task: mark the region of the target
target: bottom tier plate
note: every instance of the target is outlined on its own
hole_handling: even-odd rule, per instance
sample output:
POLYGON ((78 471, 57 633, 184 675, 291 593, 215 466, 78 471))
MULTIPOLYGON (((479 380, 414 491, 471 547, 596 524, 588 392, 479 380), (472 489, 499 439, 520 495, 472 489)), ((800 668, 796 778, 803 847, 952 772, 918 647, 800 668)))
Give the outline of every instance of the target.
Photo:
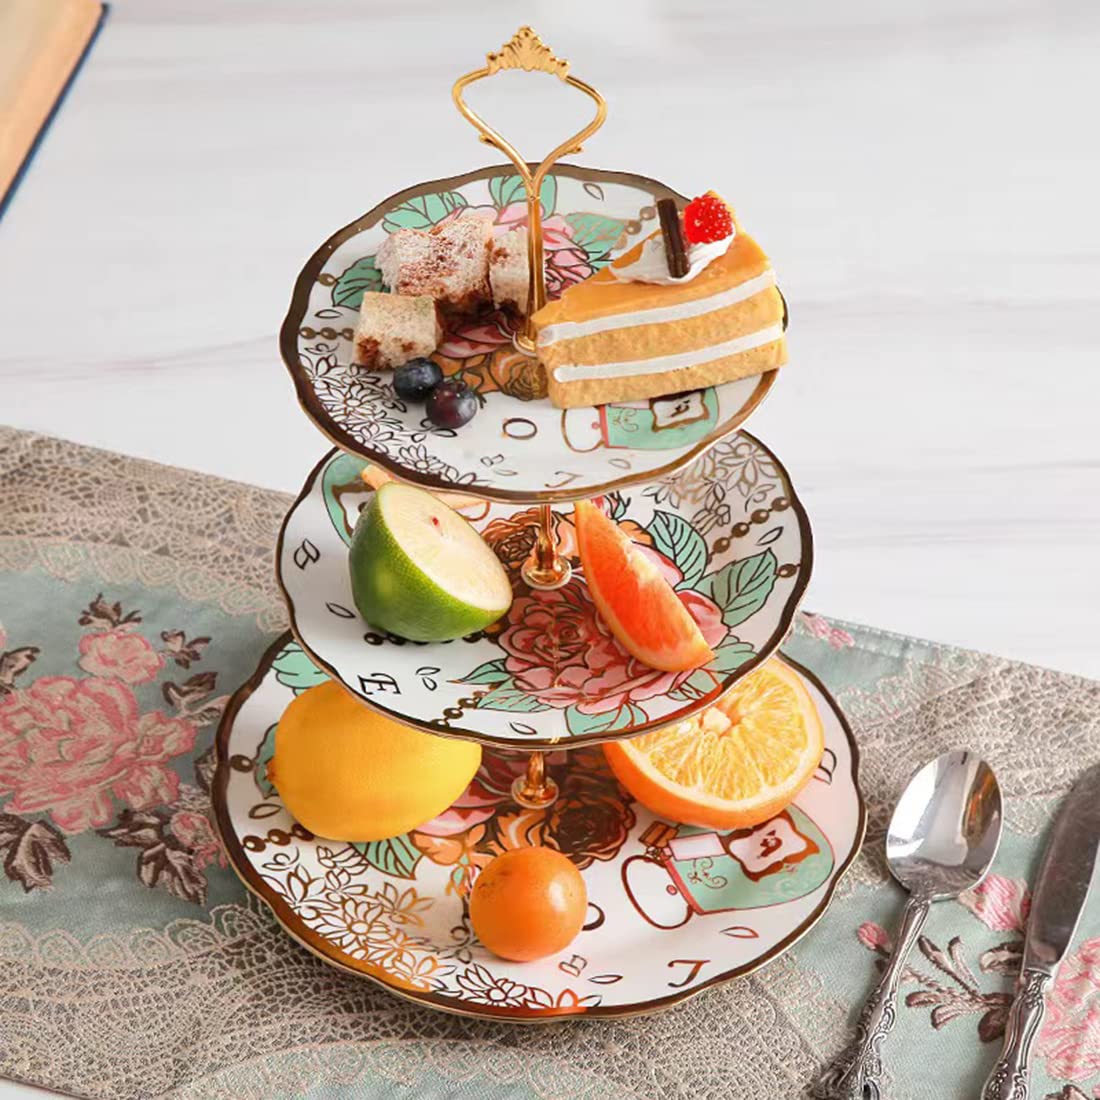
POLYGON ((578 1014, 614 1017, 653 1011, 757 968, 784 951, 818 921, 862 841, 866 815, 857 780, 858 752, 839 706, 810 672, 789 661, 803 678, 823 717, 827 745, 822 767, 794 805, 769 823, 750 830, 720 833, 664 822, 631 800, 608 771, 600 745, 551 753, 547 760, 562 792, 550 810, 523 810, 510 800, 510 781, 524 768, 524 753, 486 749, 481 771, 453 808, 418 830, 392 840, 356 845, 314 838, 292 819, 265 777, 276 722, 295 694, 326 678, 288 634, 271 646, 253 676, 233 697, 218 732, 218 767, 213 796, 216 819, 231 863, 247 887, 265 901, 288 932, 326 961, 373 979, 403 996, 442 1010, 476 1016, 531 1021, 578 1014), (589 895, 589 920, 570 948, 559 955, 523 965, 505 962, 485 951, 471 931, 462 892, 464 881, 497 851, 524 843, 544 843, 564 851, 583 872, 589 895))

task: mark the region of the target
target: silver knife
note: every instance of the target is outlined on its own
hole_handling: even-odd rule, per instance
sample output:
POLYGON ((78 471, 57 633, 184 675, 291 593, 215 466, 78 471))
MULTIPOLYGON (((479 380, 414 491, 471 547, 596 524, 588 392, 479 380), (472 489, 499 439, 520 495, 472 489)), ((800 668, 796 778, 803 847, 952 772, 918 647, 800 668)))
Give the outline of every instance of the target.
POLYGON ((1033 893, 1017 995, 1007 1021, 1003 1051, 981 1093, 982 1100, 1028 1100, 1031 1050, 1045 1013, 1044 997, 1073 939, 1086 902, 1100 844, 1100 763, 1083 772, 1063 801, 1053 826, 1033 893))

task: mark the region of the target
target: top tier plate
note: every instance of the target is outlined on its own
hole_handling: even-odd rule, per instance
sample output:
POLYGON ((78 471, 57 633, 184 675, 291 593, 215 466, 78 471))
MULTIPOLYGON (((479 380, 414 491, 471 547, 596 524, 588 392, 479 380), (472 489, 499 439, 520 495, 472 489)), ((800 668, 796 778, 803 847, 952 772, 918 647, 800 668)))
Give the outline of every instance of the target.
MULTIPOLYGON (((328 239, 309 260, 298 277, 280 338, 281 352, 305 412, 330 440, 346 451, 378 464, 399 478, 431 488, 473 488, 486 500, 544 503, 580 499, 662 477, 687 464, 746 421, 773 385, 776 371, 710 388, 647 401, 560 410, 547 400, 541 368, 535 360, 516 351, 507 321, 500 313, 449 328, 435 357, 447 375, 461 375, 485 400, 474 422, 457 431, 432 428, 419 406, 408 406, 393 395, 390 372, 374 372, 352 365, 352 334, 363 291, 384 289, 373 257, 387 234, 401 228, 424 229, 475 210, 492 213, 497 224, 511 226, 527 222, 521 179, 507 166, 493 166, 460 176, 419 184, 394 195, 328 239)), ((654 227, 658 198, 683 198, 662 183, 643 176, 558 165, 542 187, 548 292, 550 297, 602 267, 654 227)))

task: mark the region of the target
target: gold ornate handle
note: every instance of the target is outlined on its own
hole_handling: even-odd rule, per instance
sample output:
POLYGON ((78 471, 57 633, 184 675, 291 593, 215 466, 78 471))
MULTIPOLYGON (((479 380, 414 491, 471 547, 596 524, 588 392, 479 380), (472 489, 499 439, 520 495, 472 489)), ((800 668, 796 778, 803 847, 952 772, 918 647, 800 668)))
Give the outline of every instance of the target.
POLYGON ((452 94, 456 107, 479 133, 481 140, 503 152, 515 166, 524 184, 528 209, 528 255, 530 283, 524 345, 525 350, 532 351, 534 334, 530 316, 546 301, 540 194, 541 184, 552 166, 563 156, 580 152, 584 142, 596 132, 606 119, 607 106, 603 96, 588 84, 569 74, 569 62, 554 55, 529 26, 522 26, 499 51, 487 54, 486 65, 459 78, 454 84, 452 94), (596 115, 585 127, 561 143, 533 169, 515 147, 468 106, 463 95, 465 89, 473 83, 510 68, 550 74, 589 96, 596 104, 596 115))

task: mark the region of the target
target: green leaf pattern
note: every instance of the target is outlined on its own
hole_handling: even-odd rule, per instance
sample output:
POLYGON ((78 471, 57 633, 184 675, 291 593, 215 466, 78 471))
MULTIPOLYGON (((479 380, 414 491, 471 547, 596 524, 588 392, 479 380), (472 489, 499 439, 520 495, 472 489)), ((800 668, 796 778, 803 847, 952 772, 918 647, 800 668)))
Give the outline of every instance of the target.
POLYGON ((376 265, 374 255, 359 259, 342 273, 332 287, 332 302, 334 306, 359 311, 364 293, 368 291, 374 292, 383 291, 382 276, 376 265))
POLYGON ((511 675, 505 668, 505 658, 500 658, 482 664, 462 679, 462 683, 483 684, 498 684, 510 681, 511 675))
POLYGON ((266 732, 257 750, 254 777, 257 786, 265 798, 270 797, 276 794, 276 790, 267 773, 267 767, 274 754, 276 725, 272 725, 266 732))
MULTIPOLYGON (((518 203, 526 203, 526 191, 521 177, 517 174, 495 177, 489 181, 489 192, 494 205, 499 209, 518 203)), ((540 188, 540 198, 543 217, 549 217, 554 213, 557 195, 557 182, 555 177, 551 175, 545 177, 540 188)))
POLYGON ((416 867, 423 854, 411 842, 406 833, 395 837, 383 840, 352 844, 353 848, 359 850, 370 865, 386 874, 396 877, 408 879, 414 878, 416 867))
POLYGON ((763 607, 774 588, 777 574, 777 563, 774 553, 769 549, 756 555, 731 563, 719 571, 710 579, 709 594, 722 611, 724 624, 731 629, 741 624, 763 607))
POLYGON ((689 522, 679 515, 657 510, 647 528, 653 539, 653 546, 672 561, 680 571, 683 579, 676 587, 680 589, 695 588, 705 573, 708 561, 708 552, 705 540, 689 522))
POLYGON ((528 693, 510 683, 500 683, 492 688, 478 700, 478 707, 482 708, 520 713, 533 713, 552 709, 528 693))
POLYGON ((277 681, 281 684, 292 689, 296 695, 312 687, 327 681, 329 677, 314 664, 295 641, 285 647, 274 660, 273 665, 277 681))
POLYGON ((577 246, 584 249, 593 265, 599 267, 609 260, 610 253, 622 236, 627 221, 592 213, 571 213, 563 216, 572 231, 572 239, 577 246))
POLYGON ((588 714, 583 712, 576 706, 570 706, 565 712, 566 723, 571 735, 609 733, 643 723, 649 718, 642 708, 627 701, 617 709, 599 714, 588 714))
POLYGON ((716 650, 715 659, 705 667, 696 671, 676 689, 668 694, 670 699, 692 701, 702 698, 714 690, 718 683, 718 674, 729 672, 739 667, 754 656, 755 651, 752 645, 735 638, 731 638, 716 650))
POLYGON ((621 521, 626 515, 629 502, 629 498, 625 497, 621 492, 616 491, 607 495, 606 500, 608 517, 617 522, 621 521))
POLYGON ((466 198, 458 191, 445 191, 415 197, 407 200, 396 207, 386 215, 382 222, 382 228, 389 234, 401 229, 427 230, 434 226, 456 211, 469 205, 466 198))
POLYGON ((745 642, 731 636, 728 640, 721 645, 715 652, 715 659, 706 667, 710 670, 721 673, 732 671, 739 667, 755 655, 755 650, 751 643, 745 642))

